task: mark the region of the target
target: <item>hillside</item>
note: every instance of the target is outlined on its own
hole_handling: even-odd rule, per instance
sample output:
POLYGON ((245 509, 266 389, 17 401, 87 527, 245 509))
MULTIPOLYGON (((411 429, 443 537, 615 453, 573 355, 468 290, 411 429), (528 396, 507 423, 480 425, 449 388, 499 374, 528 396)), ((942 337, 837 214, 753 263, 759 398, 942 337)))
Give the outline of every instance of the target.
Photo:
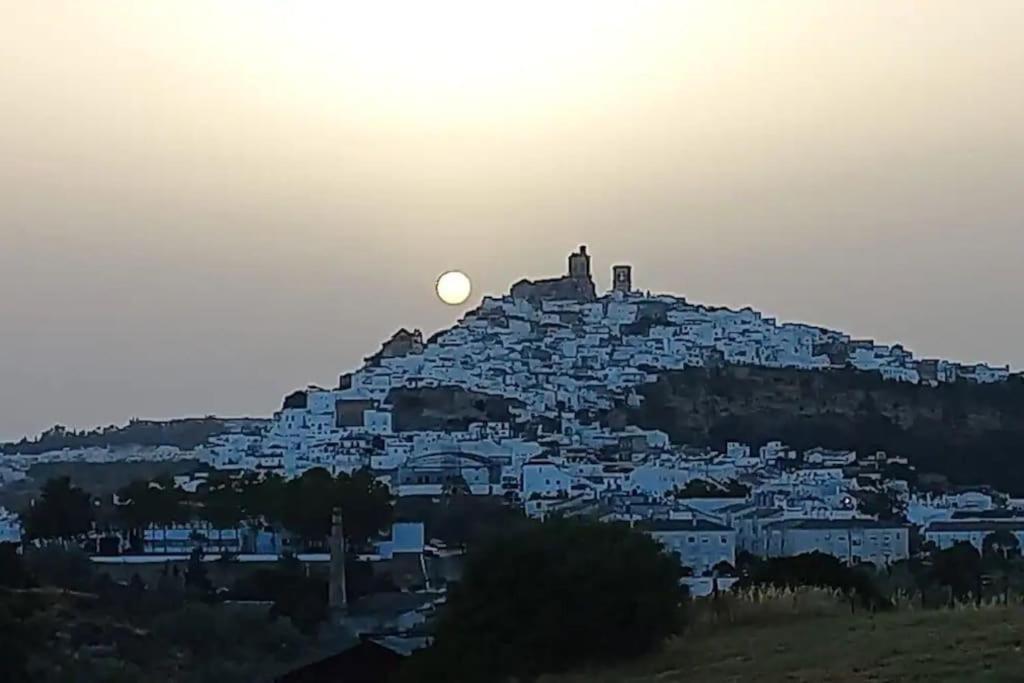
POLYGON ((465 431, 472 422, 507 422, 511 420, 510 408, 518 402, 500 396, 467 390, 460 387, 433 387, 429 388, 394 388, 389 393, 386 401, 392 405, 393 428, 398 432, 419 430, 465 431))
POLYGON ((0 453, 30 455, 65 449, 96 448, 115 448, 121 446, 170 446, 185 450, 193 449, 226 430, 226 421, 215 417, 187 418, 167 421, 133 420, 121 428, 113 425, 92 430, 73 431, 58 425, 44 432, 34 440, 24 439, 18 442, 0 443, 0 453))
POLYGON ((1024 615, 1018 607, 987 607, 945 611, 907 611, 889 614, 831 614, 819 616, 791 615, 742 624, 713 627, 676 639, 661 652, 617 669, 541 678, 541 683, 734 683, 742 680, 764 683, 857 683, 904 682, 955 683, 1019 681, 1024 663, 1024 615))
POLYGON ((907 457, 920 471, 943 474, 954 484, 989 484, 1015 495, 1024 494, 1024 467, 1020 467, 1020 444, 1024 442, 1024 382, 1017 378, 999 384, 946 383, 935 386, 886 381, 877 374, 847 369, 813 371, 745 366, 728 366, 720 368, 693 368, 660 372, 656 382, 637 387, 643 401, 639 407, 620 406, 605 417, 611 424, 626 422, 666 431, 675 443, 720 446, 729 441, 760 443, 778 439, 800 450, 820 446, 870 453, 879 450, 907 457))

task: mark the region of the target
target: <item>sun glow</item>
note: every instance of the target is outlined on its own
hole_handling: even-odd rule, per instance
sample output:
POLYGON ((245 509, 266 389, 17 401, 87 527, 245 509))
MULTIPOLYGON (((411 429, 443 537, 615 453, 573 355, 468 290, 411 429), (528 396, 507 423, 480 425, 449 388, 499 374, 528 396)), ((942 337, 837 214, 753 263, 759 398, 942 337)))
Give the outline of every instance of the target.
MULTIPOLYGON (((592 89, 607 93, 608 86, 640 76, 658 60, 643 57, 665 34, 668 15, 690 3, 630 2, 583 0, 496 2, 480 0, 437 0, 430 2, 386 0, 371 3, 321 0, 265 4, 267 27, 296 61, 294 72, 317 76, 311 80, 323 86, 325 74, 341 88, 354 89, 371 100, 385 99, 420 108, 457 106, 470 99, 477 106, 519 107, 526 100, 592 89)), ((672 42, 687 38, 676 25, 672 42)))

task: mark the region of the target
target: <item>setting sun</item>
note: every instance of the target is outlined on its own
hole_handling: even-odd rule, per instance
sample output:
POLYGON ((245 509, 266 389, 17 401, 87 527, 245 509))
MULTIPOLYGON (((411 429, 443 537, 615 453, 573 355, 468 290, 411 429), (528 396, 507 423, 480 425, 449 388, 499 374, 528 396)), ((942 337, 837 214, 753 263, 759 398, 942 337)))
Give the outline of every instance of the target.
POLYGON ((471 283, 467 275, 459 271, 448 271, 441 275, 438 280, 436 286, 436 290, 439 298, 445 303, 451 305, 458 305, 464 303, 468 298, 471 292, 471 283))

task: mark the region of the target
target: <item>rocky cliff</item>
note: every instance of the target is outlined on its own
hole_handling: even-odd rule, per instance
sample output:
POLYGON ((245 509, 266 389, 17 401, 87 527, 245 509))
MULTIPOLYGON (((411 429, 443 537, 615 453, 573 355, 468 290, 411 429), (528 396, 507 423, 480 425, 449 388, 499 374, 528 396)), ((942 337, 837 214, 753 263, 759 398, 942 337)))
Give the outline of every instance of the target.
POLYGON ((641 407, 620 406, 605 417, 612 423, 626 422, 666 431, 675 443, 721 446, 728 440, 760 444, 776 439, 801 449, 816 447, 855 449, 864 454, 880 450, 907 457, 920 471, 942 474, 955 484, 990 484, 1016 495, 1024 495, 1024 381, 1017 377, 1005 383, 982 385, 961 382, 931 386, 884 381, 876 374, 850 370, 806 371, 733 366, 715 369, 699 368, 662 372, 656 382, 638 388, 643 398, 641 407))

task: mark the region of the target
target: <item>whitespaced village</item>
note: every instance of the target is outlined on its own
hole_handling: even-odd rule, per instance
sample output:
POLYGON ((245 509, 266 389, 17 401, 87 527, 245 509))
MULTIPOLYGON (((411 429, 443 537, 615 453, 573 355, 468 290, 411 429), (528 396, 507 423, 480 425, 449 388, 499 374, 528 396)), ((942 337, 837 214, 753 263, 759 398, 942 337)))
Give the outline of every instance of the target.
MULTIPOLYGON (((33 454, 12 454, 0 459, 0 485, 19 481, 34 463, 198 460, 209 468, 175 478, 175 485, 194 491, 212 471, 295 477, 317 467, 334 474, 368 470, 397 497, 463 495, 498 497, 535 518, 562 515, 628 522, 656 537, 688 569, 691 592, 705 595, 714 583, 727 588, 739 552, 773 558, 820 551, 852 564, 869 562, 881 568, 908 557, 913 532, 943 548, 964 540, 980 549, 987 534, 1008 530, 1024 542, 1024 503, 990 488, 972 488, 935 495, 912 492, 907 481, 890 473, 912 470, 901 454, 817 448, 799 451, 780 441, 754 445, 733 441, 718 449, 671 442, 668 433, 596 419, 618 405, 637 406, 643 401, 638 389, 664 370, 739 365, 819 371, 845 367, 878 374, 886 381, 919 384, 1007 382, 1011 369, 918 358, 900 346, 885 346, 815 326, 779 322, 751 309, 733 310, 690 303, 681 297, 637 292, 630 266, 613 267, 610 291, 598 296, 585 246, 568 258, 566 276, 516 283, 505 297, 487 297, 453 326, 425 339, 420 331, 400 330, 357 370, 342 375, 336 388, 308 387, 290 394, 272 418, 225 420, 222 432, 188 451, 171 446, 67 449, 33 454), (865 493, 884 494, 896 501, 901 513, 880 518, 860 505, 865 493)), ((215 529, 206 521, 146 530, 142 557, 118 550, 93 558, 98 563, 141 562, 188 556, 199 534, 210 559, 223 554, 259 559, 282 552, 282 541, 261 528, 215 529)), ((373 559, 390 559, 395 552, 426 558, 448 557, 458 552, 426 536, 422 523, 398 522, 373 559)), ((0 510, 0 542, 20 542, 22 526, 16 514, 0 510)), ((310 556, 305 561, 326 563, 328 555, 310 556)))

